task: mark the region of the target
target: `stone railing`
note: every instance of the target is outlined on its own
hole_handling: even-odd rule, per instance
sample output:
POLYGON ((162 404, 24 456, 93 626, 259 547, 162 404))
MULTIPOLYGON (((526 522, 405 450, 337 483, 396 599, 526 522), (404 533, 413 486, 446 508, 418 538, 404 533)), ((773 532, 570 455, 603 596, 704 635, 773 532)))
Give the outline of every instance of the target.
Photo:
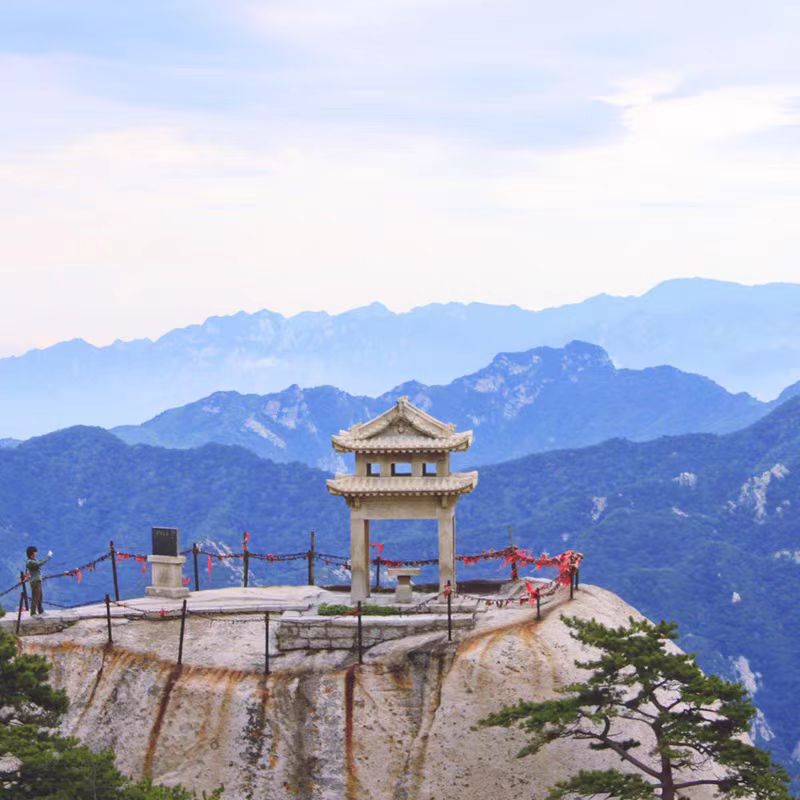
MULTIPOLYGON (((319 616, 300 616, 296 611, 282 614, 277 635, 278 649, 282 651, 309 649, 315 650, 354 649, 357 645, 357 618, 353 616, 341 617, 319 616)), ((362 616, 362 640, 365 647, 415 634, 447 631, 447 615, 420 614, 411 616, 386 617, 378 616, 362 616)), ((470 630, 475 623, 473 614, 452 614, 452 626, 454 631, 470 630)))

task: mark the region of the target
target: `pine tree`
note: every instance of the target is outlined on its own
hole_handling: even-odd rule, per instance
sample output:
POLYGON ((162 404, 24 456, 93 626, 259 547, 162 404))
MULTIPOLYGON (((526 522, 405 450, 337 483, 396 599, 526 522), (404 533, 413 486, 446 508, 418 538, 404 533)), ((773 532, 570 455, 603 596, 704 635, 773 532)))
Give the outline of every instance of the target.
POLYGON ((0 723, 36 724, 51 727, 57 724, 58 720, 67 708, 67 698, 63 692, 56 691, 46 682, 49 671, 49 665, 44 657, 27 654, 17 655, 16 642, 12 636, 0 629, 0 714, 0 723))
POLYGON ((535 753, 558 738, 586 741, 591 749, 612 751, 628 767, 624 772, 618 769, 581 771, 553 786, 547 800, 573 796, 607 795, 625 800, 676 800, 690 787, 713 786, 721 796, 732 798, 750 796, 759 800, 786 800, 789 796, 787 774, 766 752, 744 741, 756 713, 743 686, 700 671, 692 655, 682 653, 669 644, 677 638, 677 624, 663 621, 657 624, 631 618, 627 626, 612 628, 593 620, 562 617, 574 639, 592 648, 597 655, 575 665, 592 673, 585 681, 562 687, 563 698, 534 703, 521 701, 481 721, 481 726, 518 726, 532 736, 518 757, 535 753), (631 728, 631 722, 650 728, 649 742, 623 737, 621 727, 631 728))

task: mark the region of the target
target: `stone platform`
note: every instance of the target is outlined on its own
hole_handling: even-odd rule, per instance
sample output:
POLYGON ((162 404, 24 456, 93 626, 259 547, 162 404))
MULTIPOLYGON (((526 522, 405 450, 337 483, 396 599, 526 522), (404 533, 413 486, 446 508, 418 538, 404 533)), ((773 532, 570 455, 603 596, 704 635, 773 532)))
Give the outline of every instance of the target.
MULTIPOLYGON (((330 594, 319 588, 310 586, 277 586, 245 588, 233 587, 193 592, 187 596, 187 610, 195 614, 216 615, 252 614, 265 612, 306 611, 324 596, 330 594)), ((29 613, 23 611, 20 634, 45 633, 61 629, 82 620, 106 619, 106 608, 104 602, 70 609, 47 610, 44 615, 31 617, 29 613)), ((183 600, 160 597, 141 597, 111 603, 111 619, 142 619, 143 613, 180 612, 183 600)), ((17 614, 7 613, 0 623, 7 630, 15 630, 17 614)))
MULTIPOLYGON (((300 615, 288 612, 283 615, 278 632, 277 642, 279 651, 302 650, 348 650, 356 647, 358 620, 356 616, 342 616, 300 615)), ((447 617, 440 614, 414 614, 405 616, 362 616, 362 638, 365 647, 413 635, 447 631, 447 617)), ((452 626, 454 633, 472 629, 475 624, 474 614, 452 614, 452 626)))

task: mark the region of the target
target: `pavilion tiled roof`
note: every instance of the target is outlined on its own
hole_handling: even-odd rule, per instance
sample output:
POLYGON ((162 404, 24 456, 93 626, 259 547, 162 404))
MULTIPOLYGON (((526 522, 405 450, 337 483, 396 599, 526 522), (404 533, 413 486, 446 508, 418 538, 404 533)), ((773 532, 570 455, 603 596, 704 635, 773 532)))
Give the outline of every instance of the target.
POLYGON ((478 480, 478 472, 458 472, 445 476, 395 476, 387 477, 346 475, 327 480, 327 488, 331 494, 343 496, 391 496, 414 495, 458 495, 471 492, 476 487, 478 480))
POLYGON ((400 397, 390 409, 370 421, 354 425, 350 429, 341 431, 332 437, 333 447, 340 452, 417 452, 422 453, 460 451, 468 449, 472 442, 472 431, 456 432, 454 425, 441 422, 426 412, 412 404, 407 397, 400 397))

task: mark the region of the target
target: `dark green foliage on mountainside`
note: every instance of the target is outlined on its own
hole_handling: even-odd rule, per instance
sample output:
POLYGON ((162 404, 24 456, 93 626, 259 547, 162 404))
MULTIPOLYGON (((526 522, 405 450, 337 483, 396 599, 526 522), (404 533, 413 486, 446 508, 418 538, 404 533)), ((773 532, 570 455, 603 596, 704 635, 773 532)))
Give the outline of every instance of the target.
POLYGON ((591 445, 617 436, 639 441, 666 435, 693 432, 728 432, 748 425, 769 412, 771 406, 743 393, 734 396, 709 379, 665 366, 639 370, 617 369, 603 348, 575 340, 563 348, 540 347, 525 352, 500 354, 485 368, 442 386, 426 386, 418 382, 405 383, 376 398, 353 396, 333 387, 302 389, 295 385, 279 393, 264 396, 222 391, 191 404, 165 412, 140 426, 124 426, 113 431, 125 441, 177 448, 196 447, 209 442, 240 445, 280 463, 295 460, 333 471, 343 468, 345 462, 331 451, 329 434, 375 417, 403 395, 436 417, 456 423, 460 430, 475 429, 475 443, 467 458, 474 464, 494 463, 534 452, 591 445))
MULTIPOLYGON (((56 572, 74 567, 106 551, 112 538, 120 549, 149 553, 151 525, 177 525, 181 530, 183 546, 206 539, 240 545, 242 531, 249 530, 262 549, 277 552, 307 544, 308 530, 321 520, 320 539, 326 543, 325 517, 335 524, 337 533, 345 527, 345 508, 327 497, 323 473, 300 464, 274 464, 243 449, 211 445, 193 450, 172 450, 142 446, 130 447, 102 429, 77 427, 27 441, 14 450, 0 451, 0 535, 4 539, 0 556, 4 582, 12 580, 24 564, 23 552, 26 545, 36 543, 42 552, 51 547, 56 555, 44 572, 56 572)), ((70 579, 45 582, 45 597, 65 603, 92 591, 100 597, 109 587, 86 570, 81 585, 70 579)), ((129 581, 137 578, 139 572, 124 564, 129 581)), ((98 567, 98 575, 107 573, 108 564, 98 567)))
MULTIPOLYGON (((681 624, 683 646, 697 653, 704 668, 746 681, 762 714, 755 727, 756 741, 769 747, 792 769, 790 755, 800 737, 800 703, 796 696, 797 663, 800 658, 800 539, 800 398, 794 398, 747 429, 726 435, 693 434, 640 443, 615 439, 589 448, 548 452, 482 468, 477 490, 460 502, 458 522, 459 552, 468 553, 507 545, 507 526, 513 526, 516 544, 553 553, 572 546, 587 554, 582 579, 610 588, 653 618, 675 619, 681 624)), ((183 545, 206 539, 238 550, 244 528, 251 532, 254 552, 294 552, 306 549, 308 529, 315 527, 322 552, 348 553, 347 512, 344 502, 326 495, 324 473, 299 464, 274 464, 241 448, 209 445, 193 450, 167 450, 146 446, 129 446, 101 429, 76 428, 29 441, 12 450, 0 450, 0 531, 3 539, 2 576, 10 585, 21 565, 23 547, 32 541, 56 551, 52 571, 80 564, 105 549, 109 537, 131 550, 148 551, 150 525, 171 524, 181 528, 183 545)), ((436 555, 433 523, 376 523, 372 536, 386 544, 385 557, 423 558, 436 555)), ((110 587, 109 564, 101 564, 81 584, 70 578, 45 583, 45 598, 65 602, 101 597, 110 587)), ((285 565, 254 564, 257 581, 302 582, 306 565, 301 561, 285 565)), ((136 565, 121 564, 123 592, 140 591, 145 579, 136 565)), ((475 567, 461 567, 461 576, 507 576, 508 569, 489 562, 475 567)), ((236 572, 216 564, 211 579, 201 562, 201 582, 237 582, 236 572)), ((320 565, 320 580, 335 580, 334 568, 320 565)))

